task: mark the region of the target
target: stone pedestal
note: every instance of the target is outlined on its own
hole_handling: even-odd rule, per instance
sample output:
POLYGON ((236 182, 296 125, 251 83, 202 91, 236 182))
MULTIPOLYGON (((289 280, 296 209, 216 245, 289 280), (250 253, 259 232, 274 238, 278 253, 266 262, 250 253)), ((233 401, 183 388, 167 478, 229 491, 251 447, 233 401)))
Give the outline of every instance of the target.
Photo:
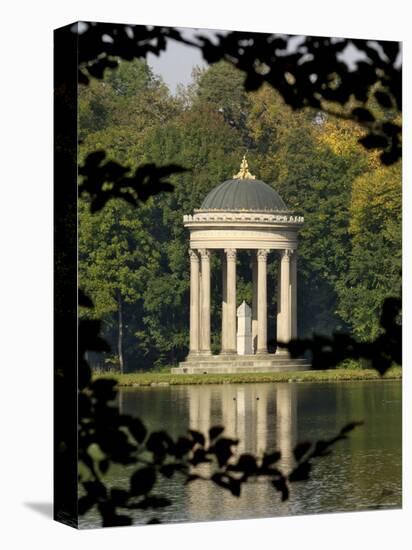
POLYGON ((251 267, 252 273, 252 346, 253 354, 257 352, 258 329, 257 314, 257 303, 258 299, 257 288, 257 258, 256 253, 254 250, 252 253, 251 267))
POLYGON ((237 355, 253 355, 252 343, 251 320, 251 309, 244 300, 237 310, 238 325, 237 334, 237 355))
MULTIPOLYGON (((278 283, 279 292, 278 293, 278 304, 277 327, 277 341, 283 343, 287 343, 291 340, 292 334, 292 326, 293 322, 292 317, 292 295, 294 292, 291 287, 291 257, 293 253, 293 250, 287 249, 281 253, 281 258, 278 283)), ((288 351, 284 348, 278 346, 276 353, 282 355, 288 355, 288 351)))

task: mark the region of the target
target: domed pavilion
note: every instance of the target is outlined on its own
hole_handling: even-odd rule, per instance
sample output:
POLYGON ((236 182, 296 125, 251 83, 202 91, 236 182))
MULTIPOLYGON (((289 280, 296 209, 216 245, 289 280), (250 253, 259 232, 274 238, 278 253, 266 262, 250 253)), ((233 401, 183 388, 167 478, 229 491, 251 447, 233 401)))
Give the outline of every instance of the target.
POLYGON ((279 194, 271 187, 250 173, 247 160, 244 155, 239 172, 210 191, 203 201, 199 209, 195 209, 193 215, 184 215, 183 220, 190 233, 190 349, 186 360, 171 371, 176 373, 239 372, 277 371, 286 369, 301 370, 309 368, 309 364, 303 359, 291 359, 284 347, 277 347, 276 353, 268 353, 267 263, 272 258, 280 262, 278 273, 277 325, 276 334, 268 336, 278 342, 287 342, 297 337, 297 260, 298 232, 304 222, 303 217, 295 215, 289 209, 279 194), (210 261, 211 255, 219 251, 222 258, 222 306, 221 349, 219 354, 213 355, 211 351, 211 279, 210 261), (236 281, 236 263, 237 251, 246 250, 252 254, 251 273, 253 293, 251 308, 244 304, 237 310, 236 281), (251 338, 250 346, 238 346, 241 339, 251 338), (238 315, 242 315, 242 323, 236 321, 238 315), (246 355, 240 349, 250 349, 246 355))

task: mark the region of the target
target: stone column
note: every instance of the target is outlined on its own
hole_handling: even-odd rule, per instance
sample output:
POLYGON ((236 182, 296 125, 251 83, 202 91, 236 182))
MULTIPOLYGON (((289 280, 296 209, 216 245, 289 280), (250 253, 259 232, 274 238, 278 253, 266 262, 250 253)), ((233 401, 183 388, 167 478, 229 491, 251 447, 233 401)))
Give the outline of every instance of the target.
POLYGON ((256 436, 256 443, 255 452, 260 455, 267 450, 267 432, 268 434, 267 425, 267 399, 268 391, 267 386, 263 387, 260 387, 258 391, 259 397, 258 401, 254 395, 256 406, 256 426, 255 430, 256 436))
POLYGON ((222 251, 222 316, 221 339, 221 353, 225 353, 227 348, 226 327, 227 329, 227 266, 226 253, 222 251))
POLYGON ((267 256, 269 251, 264 249, 259 249, 257 254, 258 290, 257 324, 258 334, 257 354, 267 354, 267 256))
POLYGON ((201 328, 202 326, 201 334, 200 353, 204 355, 211 355, 210 322, 210 251, 206 249, 198 249, 201 257, 201 282, 202 286, 201 291, 202 300, 201 307, 201 328))
POLYGON ((227 320, 225 332, 226 348, 224 353, 236 354, 237 347, 236 334, 236 249, 225 249, 227 261, 227 301, 226 310, 227 314, 226 316, 227 320))
POLYGON ((201 267, 199 270, 199 301, 198 314, 199 334, 199 352, 200 352, 202 341, 202 304, 203 300, 202 293, 202 280, 201 267))
POLYGON ((192 356, 198 354, 199 350, 200 337, 199 330, 199 258, 197 253, 193 250, 189 250, 190 260, 190 341, 189 352, 192 356))
MULTIPOLYGON (((280 303, 280 310, 277 317, 277 338, 278 342, 288 343, 291 338, 291 307, 290 270, 291 257, 293 250, 287 249, 281 252, 281 260, 279 274, 280 276, 278 281, 279 289, 278 311, 280 303)), ((278 347, 277 353, 281 355, 286 355, 289 353, 286 349, 278 347)))
POLYGON ((256 354, 257 348, 257 336, 258 332, 257 313, 257 277, 257 260, 256 251, 252 251, 252 258, 251 262, 252 272, 252 353, 256 354))
POLYGON ((297 252, 296 249, 292 255, 290 267, 291 269, 290 290, 291 288, 291 338, 294 339, 298 337, 297 328, 297 252))
POLYGON ((276 448, 281 451, 281 457, 280 464, 285 471, 290 471, 293 467, 294 462, 293 449, 296 443, 297 419, 297 409, 296 384, 275 384, 276 400, 276 448))
MULTIPOLYGON (((276 325, 277 329, 277 339, 279 339, 281 332, 282 321, 281 316, 281 258, 282 252, 280 252, 279 257, 279 259, 277 267, 277 320, 276 325)), ((278 348, 276 352, 278 352, 280 348, 278 348)))

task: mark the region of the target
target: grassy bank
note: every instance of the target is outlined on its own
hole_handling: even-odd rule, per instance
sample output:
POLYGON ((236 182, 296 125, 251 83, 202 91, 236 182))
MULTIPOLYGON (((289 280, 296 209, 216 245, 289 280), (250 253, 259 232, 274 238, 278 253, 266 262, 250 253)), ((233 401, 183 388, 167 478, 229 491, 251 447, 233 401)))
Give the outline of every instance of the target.
POLYGON ((382 378, 376 370, 362 369, 336 369, 319 371, 289 372, 259 373, 219 374, 195 374, 177 375, 169 373, 132 373, 124 374, 112 373, 96 374, 93 378, 115 378, 120 386, 128 386, 173 385, 245 383, 270 382, 319 382, 342 381, 393 379, 402 379, 402 369, 399 367, 393 367, 382 378))

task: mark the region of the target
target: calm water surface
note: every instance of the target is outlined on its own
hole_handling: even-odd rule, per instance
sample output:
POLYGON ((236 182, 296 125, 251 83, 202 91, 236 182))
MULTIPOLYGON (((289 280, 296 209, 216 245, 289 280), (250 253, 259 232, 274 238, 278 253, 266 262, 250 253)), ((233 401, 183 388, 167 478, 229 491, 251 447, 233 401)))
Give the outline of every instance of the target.
MULTIPOLYGON (((211 483, 199 481, 183 486, 178 476, 158 484, 157 493, 167 495, 173 504, 165 509, 135 513, 135 523, 146 523, 149 518, 156 517, 165 522, 202 521, 255 518, 327 512, 355 511, 382 508, 401 508, 401 381, 360 381, 338 383, 283 383, 156 387, 125 389, 119 393, 119 402, 122 412, 141 417, 150 430, 165 429, 174 436, 182 435, 188 427, 206 432, 211 425, 222 424, 227 428, 225 434, 240 439, 239 452, 259 453, 279 449, 282 453, 281 467, 287 471, 293 467, 292 449, 298 441, 327 438, 336 434, 345 423, 354 420, 364 420, 365 424, 351 433, 348 440, 340 442, 334 447, 333 454, 315 463, 311 481, 293 484, 289 500, 281 504, 279 495, 267 481, 251 481, 243 486, 239 499, 211 483)), ((111 486, 120 486, 126 484, 131 471, 113 466, 106 479, 111 486)), ((99 518, 93 511, 81 520, 81 527, 95 527, 100 525, 99 518)))

